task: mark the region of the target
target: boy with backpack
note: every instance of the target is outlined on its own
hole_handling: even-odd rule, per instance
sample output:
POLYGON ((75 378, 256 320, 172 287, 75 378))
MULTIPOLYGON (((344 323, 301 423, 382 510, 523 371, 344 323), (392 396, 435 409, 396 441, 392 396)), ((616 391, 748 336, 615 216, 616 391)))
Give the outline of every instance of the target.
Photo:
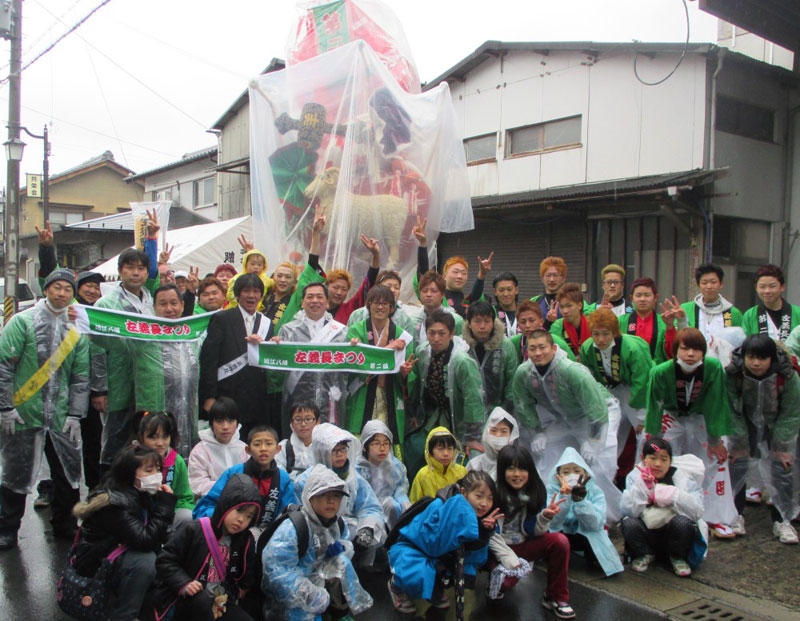
POLYGON ((262 555, 263 568, 262 591, 272 603, 272 612, 275 617, 295 621, 309 621, 322 618, 323 613, 329 613, 333 619, 358 614, 370 608, 373 602, 372 598, 361 586, 351 561, 353 549, 347 524, 341 517, 344 498, 349 497, 348 486, 335 472, 318 463, 305 473, 305 483, 302 493, 302 509, 285 514, 293 517, 283 520, 266 543, 262 555))

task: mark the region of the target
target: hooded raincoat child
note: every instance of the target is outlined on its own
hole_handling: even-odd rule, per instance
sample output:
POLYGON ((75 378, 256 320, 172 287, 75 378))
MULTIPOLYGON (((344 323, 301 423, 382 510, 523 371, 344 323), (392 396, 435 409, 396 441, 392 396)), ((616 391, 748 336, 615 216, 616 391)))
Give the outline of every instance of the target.
POLYGON ((196 496, 203 496, 207 494, 222 474, 229 468, 235 465, 244 463, 248 457, 245 449, 246 445, 240 438, 238 428, 227 444, 220 443, 216 438, 212 429, 208 428, 199 432, 200 442, 193 448, 188 461, 188 473, 191 489, 196 496))
MULTIPOLYGON (((264 290, 266 294, 274 285, 274 280, 268 276, 268 264, 266 256, 260 251, 254 249, 245 253, 242 260, 242 270, 229 280, 226 297, 227 301, 226 308, 232 308, 239 305, 234 295, 234 285, 237 278, 244 274, 249 272, 248 267, 248 263, 252 257, 260 257, 263 261, 263 268, 257 272, 258 275, 264 285, 264 290)), ((260 301, 257 310, 262 311, 263 307, 260 301)))
POLYGON ((605 530, 606 510, 606 500, 603 492, 594 480, 594 473, 575 448, 567 447, 550 473, 546 482, 547 495, 548 499, 561 491, 561 484, 557 477, 559 467, 568 464, 577 464, 591 477, 586 485, 587 495, 577 503, 571 495, 561 496, 567 499, 560 507, 560 512, 550 521, 549 530, 553 532, 561 532, 567 535, 581 535, 587 539, 596 559, 607 576, 624 571, 619 555, 605 530))
MULTIPOLYGON (((408 496, 409 486, 406 468, 400 460, 390 452, 389 456, 377 466, 364 456, 363 450, 357 460, 356 468, 358 473, 369 483, 382 507, 386 525, 389 530, 403 511, 409 507, 411 503, 408 496)), ((385 423, 377 420, 372 420, 365 424, 361 434, 361 440, 362 446, 366 446, 377 434, 385 435, 392 444, 394 436, 385 423)))
POLYGON ((420 469, 414 479, 410 494, 410 502, 415 502, 424 496, 434 497, 442 489, 457 482, 466 475, 467 469, 457 461, 460 455, 460 446, 454 435, 445 427, 440 427, 433 428, 428 434, 426 440, 424 454, 427 466, 420 469), (455 446, 453 459, 446 469, 439 461, 434 458, 431 452, 431 440, 438 436, 448 436, 453 439, 455 446))
POLYGON ((519 424, 514 417, 501 407, 494 407, 484 427, 481 441, 485 452, 481 455, 471 458, 467 464, 467 470, 479 470, 487 472, 495 481, 497 477, 497 458, 499 451, 506 446, 515 443, 519 438, 519 424), (510 425, 510 435, 505 437, 493 436, 489 430, 498 425, 503 420, 510 425))
POLYGON ((345 601, 353 614, 358 614, 372 607, 373 599, 361 586, 351 561, 354 552, 347 521, 342 519, 350 487, 332 471, 320 463, 304 473, 305 483, 302 489, 302 512, 309 531, 309 545, 304 555, 299 555, 298 534, 291 520, 287 519, 278 527, 264 548, 262 555, 263 574, 262 591, 273 601, 273 613, 288 621, 320 621, 330 602, 330 596, 326 588, 326 581, 339 580, 345 601), (337 491, 344 495, 337 517, 329 521, 323 521, 312 508, 311 498, 330 491, 337 491))
POLYGON ((228 513, 238 508, 254 506, 256 522, 261 509, 261 500, 259 492, 252 480, 243 474, 237 474, 229 478, 218 500, 211 518, 212 529, 222 551, 222 556, 228 563, 224 569, 216 567, 199 521, 190 521, 174 531, 159 554, 156 563, 157 578, 153 599, 155 611, 162 615, 173 605, 179 618, 184 618, 210 610, 215 595, 221 595, 217 588, 221 587, 228 596, 227 605, 231 607, 239 601, 239 590, 248 591, 257 586, 259 569, 255 543, 252 533, 247 528, 236 534, 226 534, 223 530, 223 521, 228 513), (192 581, 198 581, 204 586, 202 591, 190 597, 183 596, 182 590, 192 581))
MULTIPOLYGON (((316 426, 312 433, 312 447, 316 463, 332 469, 331 451, 339 444, 345 442, 348 446, 348 459, 342 471, 333 470, 345 484, 348 495, 343 498, 340 515, 346 523, 352 539, 360 538, 363 529, 370 529, 372 536, 372 541, 364 547, 377 547, 383 543, 386 535, 385 525, 381 505, 370 484, 357 472, 356 463, 361 450, 360 442, 351 434, 330 423, 323 423, 316 426)), ((303 499, 303 490, 313 469, 304 471, 295 481, 295 491, 298 502, 303 499)))

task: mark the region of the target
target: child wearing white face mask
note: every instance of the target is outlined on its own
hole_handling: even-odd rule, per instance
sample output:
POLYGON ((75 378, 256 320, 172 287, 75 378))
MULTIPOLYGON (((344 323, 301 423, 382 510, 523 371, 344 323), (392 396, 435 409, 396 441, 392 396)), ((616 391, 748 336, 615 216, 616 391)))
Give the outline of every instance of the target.
POLYGON ((132 620, 138 618, 143 599, 155 577, 156 551, 160 549, 167 537, 167 530, 173 521, 176 499, 169 486, 161 482, 162 456, 147 447, 127 447, 119 453, 102 483, 92 492, 86 502, 77 503, 72 513, 82 521, 78 540, 72 551, 76 572, 83 576, 94 576, 102 560, 122 546, 124 551, 114 562, 113 590, 108 617, 121 621, 132 620))
POLYGON ((605 529, 606 513, 606 500, 602 489, 595 483, 592 471, 578 451, 568 446, 564 451, 549 475, 546 486, 548 498, 555 495, 566 500, 560 505, 561 511, 554 516, 549 525, 549 532, 562 532, 569 540, 572 553, 581 552, 589 565, 599 565, 607 576, 622 572, 623 566, 619 556, 605 529))
POLYGON ((519 427, 515 418, 504 409, 498 406, 493 409, 483 429, 482 442, 484 454, 471 458, 467 464, 467 470, 477 470, 487 472, 496 482, 497 468, 497 457, 500 451, 506 446, 514 443, 519 437, 519 427))

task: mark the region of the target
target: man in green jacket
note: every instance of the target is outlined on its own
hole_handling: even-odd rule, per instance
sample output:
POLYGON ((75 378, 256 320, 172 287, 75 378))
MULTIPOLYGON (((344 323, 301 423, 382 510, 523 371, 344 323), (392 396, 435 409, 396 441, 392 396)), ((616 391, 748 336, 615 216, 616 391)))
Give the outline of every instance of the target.
POLYGON ((52 514, 54 536, 72 539, 77 524, 70 511, 78 500, 81 475, 81 442, 80 421, 86 414, 88 406, 89 360, 88 343, 68 321, 67 308, 75 295, 75 280, 71 270, 57 269, 49 274, 44 283, 45 297, 32 308, 13 317, 0 336, 0 417, 2 428, 0 439, 0 458, 2 462, 2 477, 0 484, 0 551, 17 546, 17 534, 24 514, 26 497, 35 483, 44 453, 55 485, 52 514))
POLYGON ((459 337, 455 336, 455 318, 453 313, 441 308, 431 312, 425 320, 426 342, 417 347, 416 355, 409 358, 401 368, 401 374, 407 378, 407 388, 406 435, 404 445, 405 462, 410 480, 425 463, 424 458, 425 438, 434 427, 441 426, 448 428, 467 450, 474 449, 481 451, 480 441, 485 412, 480 370, 475 360, 469 355, 467 344, 459 337))

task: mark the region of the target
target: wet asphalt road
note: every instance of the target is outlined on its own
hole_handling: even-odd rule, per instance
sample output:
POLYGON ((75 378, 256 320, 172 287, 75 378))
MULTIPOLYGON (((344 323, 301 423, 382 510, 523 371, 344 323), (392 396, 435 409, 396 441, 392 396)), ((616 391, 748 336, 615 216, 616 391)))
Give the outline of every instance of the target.
MULTIPOLYGON (((49 509, 35 511, 29 496, 28 507, 19 538, 18 548, 0 553, 0 621, 25 619, 62 621, 68 619, 57 607, 54 594, 60 568, 70 547, 70 542, 54 539, 50 533, 49 509)), ((513 592, 500 601, 487 604, 483 595, 485 576, 480 579, 472 619, 513 621, 556 620, 555 614, 540 607, 545 580, 544 572, 536 569, 531 576, 520 582, 513 592)), ((661 614, 636 606, 594 589, 570 581, 572 605, 579 619, 617 619, 634 618, 640 621, 666 618, 661 614)), ((364 575, 362 582, 375 600, 373 608, 360 615, 359 619, 399 620, 413 618, 394 611, 386 589, 388 574, 364 575)))

